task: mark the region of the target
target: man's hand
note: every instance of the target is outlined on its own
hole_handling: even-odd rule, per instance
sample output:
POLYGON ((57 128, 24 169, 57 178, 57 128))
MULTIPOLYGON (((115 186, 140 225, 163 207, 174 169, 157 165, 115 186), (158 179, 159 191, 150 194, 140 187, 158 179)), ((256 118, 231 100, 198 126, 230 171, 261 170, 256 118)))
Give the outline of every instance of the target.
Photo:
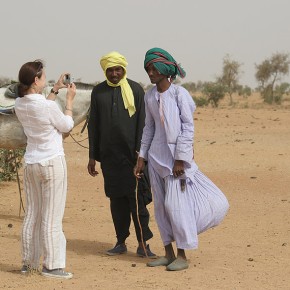
POLYGON ((175 160, 173 170, 173 174, 175 178, 176 178, 184 174, 184 162, 181 160, 175 160))
POLYGON ((145 159, 141 157, 138 157, 136 165, 134 168, 134 173, 135 177, 140 178, 141 178, 141 176, 145 166, 145 159))
POLYGON ((93 159, 89 159, 88 165, 87 166, 88 172, 91 176, 96 177, 94 176, 98 175, 98 171, 95 170, 96 161, 93 159))

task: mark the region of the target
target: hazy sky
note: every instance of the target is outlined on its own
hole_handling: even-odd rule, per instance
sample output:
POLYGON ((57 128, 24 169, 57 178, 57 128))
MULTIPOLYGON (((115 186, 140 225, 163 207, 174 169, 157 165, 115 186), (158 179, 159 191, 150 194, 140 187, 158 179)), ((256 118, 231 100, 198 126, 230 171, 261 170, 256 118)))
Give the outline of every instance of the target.
MULTIPOLYGON (((76 78, 80 78, 85 82, 102 81, 104 76, 99 64, 99 57, 115 49, 126 56, 129 64, 127 68, 129 78, 149 84, 149 81, 143 67, 144 56, 147 50, 153 47, 160 47, 168 50, 187 72, 187 76, 183 81, 213 81, 222 70, 222 61, 225 55, 229 54, 231 58, 243 64, 243 74, 240 79, 241 83, 256 87, 255 74, 255 65, 277 52, 290 53, 290 0, 142 0, 81 0, 51 0, 47 1, 35 0, 0 0, 1 51, 0 56, 0 77, 7 77, 17 79, 19 68, 25 62, 39 58, 45 61, 48 80, 58 78, 62 71, 68 71, 76 78)), ((284 80, 289 82, 290 75, 284 80)))

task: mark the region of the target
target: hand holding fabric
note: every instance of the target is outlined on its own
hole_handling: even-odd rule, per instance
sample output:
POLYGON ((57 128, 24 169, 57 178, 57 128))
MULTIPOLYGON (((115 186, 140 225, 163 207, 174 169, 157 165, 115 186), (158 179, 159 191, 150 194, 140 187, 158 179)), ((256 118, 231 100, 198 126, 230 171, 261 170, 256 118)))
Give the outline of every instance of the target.
POLYGON ((173 171, 172 169, 174 177, 176 178, 182 175, 183 173, 184 175, 184 162, 181 160, 175 160, 173 168, 173 171))

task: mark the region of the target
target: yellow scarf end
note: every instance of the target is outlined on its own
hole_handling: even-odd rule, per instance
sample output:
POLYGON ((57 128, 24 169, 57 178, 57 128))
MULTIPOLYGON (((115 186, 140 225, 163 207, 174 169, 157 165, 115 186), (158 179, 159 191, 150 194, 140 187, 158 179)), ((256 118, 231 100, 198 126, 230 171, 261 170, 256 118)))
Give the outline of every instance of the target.
POLYGON ((136 110, 135 107, 130 107, 129 109, 128 107, 128 112, 130 117, 131 117, 135 114, 136 110))

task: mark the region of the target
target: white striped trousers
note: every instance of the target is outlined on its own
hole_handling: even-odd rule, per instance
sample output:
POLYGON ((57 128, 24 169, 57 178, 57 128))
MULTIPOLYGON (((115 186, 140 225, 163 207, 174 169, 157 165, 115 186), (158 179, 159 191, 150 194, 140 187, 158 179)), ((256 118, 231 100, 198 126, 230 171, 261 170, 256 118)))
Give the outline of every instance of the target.
POLYGON ((29 265, 35 268, 38 268, 41 256, 43 256, 43 265, 48 269, 65 268, 66 250, 66 240, 62 228, 62 221, 64 213, 67 189, 67 168, 64 156, 59 156, 50 160, 34 164, 24 164, 24 190, 26 194, 26 213, 23 224, 22 233, 22 256, 23 264, 29 265))

